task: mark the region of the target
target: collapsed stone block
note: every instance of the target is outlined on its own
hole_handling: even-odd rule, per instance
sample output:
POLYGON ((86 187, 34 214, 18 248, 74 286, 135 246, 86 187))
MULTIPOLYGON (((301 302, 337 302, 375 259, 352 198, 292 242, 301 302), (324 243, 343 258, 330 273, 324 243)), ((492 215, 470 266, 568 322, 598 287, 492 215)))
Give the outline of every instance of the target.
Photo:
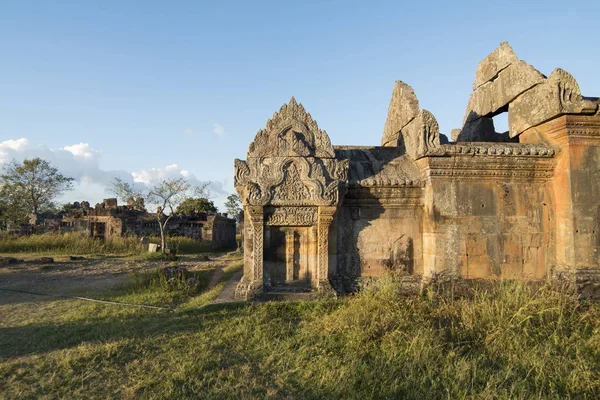
POLYGON ((527 129, 564 114, 592 114, 597 111, 598 103, 582 97, 577 83, 573 77, 565 71, 557 69, 547 78, 526 62, 519 60, 509 44, 505 42, 478 64, 473 90, 468 103, 460 135, 455 135, 458 142, 477 141, 501 142, 516 137, 527 129), (509 119, 509 135, 493 135, 494 128, 490 126, 491 118, 498 114, 508 111, 509 119), (482 118, 490 118, 489 121, 482 118))
POLYGON ((432 113, 426 110, 420 110, 418 101, 413 89, 408 85, 401 81, 396 81, 389 108, 386 122, 382 139, 382 146, 387 147, 397 147, 404 148, 407 154, 414 159, 421 157, 430 150, 440 145, 440 136, 438 123, 432 113))
POLYGON ((473 86, 473 91, 483 84, 493 79, 502 70, 518 60, 518 59, 511 46, 506 42, 502 42, 498 48, 491 53, 482 61, 478 65, 474 83, 473 86))
POLYGON ((388 116, 384 128, 384 132, 382 140, 382 146, 398 146, 398 134, 406 125, 416 117, 419 110, 419 103, 412 87, 401 81, 396 81, 388 110, 388 116))
POLYGON ((487 82, 478 87, 474 93, 470 97, 466 113, 463 124, 479 117, 493 115, 505 107, 520 94, 540 83, 544 82, 544 76, 534 68, 523 61, 517 60, 500 72, 495 80, 487 82))
POLYGON ((529 128, 564 114, 593 114, 597 108, 597 104, 590 100, 583 98, 578 84, 571 74, 557 67, 543 83, 534 87, 515 99, 509 106, 509 131, 511 137, 515 137, 529 128))

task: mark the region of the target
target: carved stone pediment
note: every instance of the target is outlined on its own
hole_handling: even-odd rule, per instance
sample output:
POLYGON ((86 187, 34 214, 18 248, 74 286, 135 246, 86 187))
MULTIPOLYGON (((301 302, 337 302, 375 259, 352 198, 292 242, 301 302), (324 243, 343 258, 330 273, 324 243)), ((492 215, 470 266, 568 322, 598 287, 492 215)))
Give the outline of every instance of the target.
POLYGON ((267 121, 266 128, 258 131, 254 140, 249 147, 247 158, 258 157, 258 158, 284 156, 291 157, 305 157, 334 158, 334 151, 327 133, 319 128, 317 122, 313 120, 310 114, 306 112, 303 106, 292 97, 289 104, 284 104, 278 112, 274 113, 271 119, 267 121))
POLYGON ((326 132, 319 129, 317 124, 301 105, 292 98, 289 104, 285 105, 267 122, 266 129, 260 130, 249 148, 247 161, 236 159, 234 184, 244 205, 311 206, 326 206, 335 205, 339 202, 340 190, 346 186, 349 160, 338 161, 334 157, 334 151, 326 132))

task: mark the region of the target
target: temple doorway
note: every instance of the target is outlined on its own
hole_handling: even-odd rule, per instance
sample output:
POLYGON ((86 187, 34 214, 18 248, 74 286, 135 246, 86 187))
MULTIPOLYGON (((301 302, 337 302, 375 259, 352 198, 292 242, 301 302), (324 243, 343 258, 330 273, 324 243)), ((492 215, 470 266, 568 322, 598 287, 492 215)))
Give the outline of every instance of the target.
POLYGON ((271 287, 283 287, 310 286, 311 276, 309 269, 308 250, 308 239, 309 227, 286 227, 270 226, 265 235, 265 258, 264 262, 265 272, 265 280, 271 287))

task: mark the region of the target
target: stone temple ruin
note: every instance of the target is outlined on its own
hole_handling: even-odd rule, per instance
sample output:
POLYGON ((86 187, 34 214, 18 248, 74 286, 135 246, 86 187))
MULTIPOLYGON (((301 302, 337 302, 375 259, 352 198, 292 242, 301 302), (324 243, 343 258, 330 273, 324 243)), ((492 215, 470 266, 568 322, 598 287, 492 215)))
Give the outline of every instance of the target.
MULTIPOLYGON (((50 232, 78 232, 84 235, 98 239, 107 240, 113 237, 128 236, 148 237, 153 235, 160 236, 160 230, 156 215, 146 210, 142 199, 130 199, 126 205, 118 205, 116 198, 108 198, 92 207, 88 201, 75 202, 70 212, 50 215, 30 214, 29 224, 21 226, 21 234, 26 234, 50 232)), ((170 219, 165 228, 167 235, 188 237, 203 242, 208 248, 234 248, 236 244, 236 221, 225 214, 215 213, 199 212, 189 216, 176 216, 170 219)))
POLYGON ((556 280, 572 284, 587 296, 600 296, 600 99, 583 97, 575 79, 565 70, 556 69, 547 77, 517 57, 508 43, 503 43, 479 64, 462 128, 452 131, 453 143, 447 143, 432 113, 421 108, 411 87, 399 80, 394 86, 381 146, 332 146, 328 136, 294 98, 275 113, 250 144, 246 161, 235 160, 235 185, 244 207, 244 275, 236 290, 237 297, 249 298, 263 292, 296 288, 334 294, 354 291, 357 284, 390 271, 400 276, 408 292, 432 281, 463 284, 482 279, 556 280), (509 132, 496 133, 492 117, 508 112, 509 132))

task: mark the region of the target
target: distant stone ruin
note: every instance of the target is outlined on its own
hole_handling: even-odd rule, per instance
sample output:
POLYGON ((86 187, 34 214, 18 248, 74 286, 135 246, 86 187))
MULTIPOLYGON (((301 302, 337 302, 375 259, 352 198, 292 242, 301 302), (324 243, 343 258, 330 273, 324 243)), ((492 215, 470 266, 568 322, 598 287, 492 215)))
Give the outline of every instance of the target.
POLYGON ((583 97, 575 79, 563 69, 555 69, 548 78, 517 57, 508 43, 503 43, 479 64, 462 128, 452 131, 453 143, 446 142, 432 113, 421 108, 412 88, 400 80, 395 84, 380 147, 332 146, 328 136, 294 98, 274 114, 250 145, 246 161, 235 160, 235 185, 244 207, 244 275, 237 289, 237 297, 250 298, 262 292, 298 288, 332 294, 351 292, 364 281, 391 272, 400 277, 409 292, 433 281, 463 284, 481 279, 556 280, 572 284, 585 296, 600 296, 600 99, 583 97), (492 117, 508 112, 509 132, 496 133, 492 117))
MULTIPOLYGON (((142 199, 130 200, 126 206, 118 206, 116 198, 110 198, 92 207, 88 201, 75 202, 69 212, 52 215, 31 214, 29 224, 21 226, 21 234, 27 234, 49 232, 79 232, 94 238, 105 239, 128 235, 144 237, 161 234, 156 214, 147 212, 142 199)), ((205 243, 207 247, 216 248, 232 248, 236 246, 236 221, 225 214, 200 212, 189 216, 176 216, 170 219, 166 227, 166 235, 189 237, 205 243)))

